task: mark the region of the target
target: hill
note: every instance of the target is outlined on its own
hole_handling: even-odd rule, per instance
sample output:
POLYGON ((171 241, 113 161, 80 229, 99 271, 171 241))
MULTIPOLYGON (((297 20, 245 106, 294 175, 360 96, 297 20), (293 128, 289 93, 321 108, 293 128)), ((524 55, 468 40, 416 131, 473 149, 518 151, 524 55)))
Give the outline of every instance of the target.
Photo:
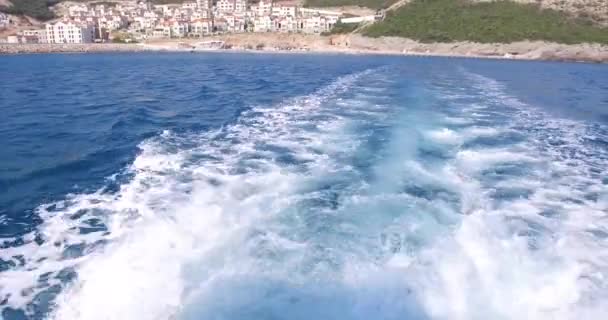
POLYGON ((305 7, 330 7, 353 6, 358 6, 365 7, 373 9, 379 9, 386 8, 399 0, 305 0, 305 7))
POLYGON ((54 18, 54 14, 49 8, 49 6, 54 5, 61 0, 13 0, 11 6, 0 5, 0 11, 3 12, 16 15, 24 15, 32 17, 39 20, 48 20, 54 18))
POLYGON ((499 42, 503 43, 527 40, 542 40, 568 44, 590 42, 608 44, 608 28, 596 26, 588 20, 572 17, 562 12, 551 9, 543 9, 537 5, 518 3, 510 1, 476 2, 461 0, 413 0, 408 4, 388 13, 385 20, 374 24, 364 29, 363 34, 370 37, 389 36, 395 36, 409 38, 427 42, 473 41, 482 43, 499 42))

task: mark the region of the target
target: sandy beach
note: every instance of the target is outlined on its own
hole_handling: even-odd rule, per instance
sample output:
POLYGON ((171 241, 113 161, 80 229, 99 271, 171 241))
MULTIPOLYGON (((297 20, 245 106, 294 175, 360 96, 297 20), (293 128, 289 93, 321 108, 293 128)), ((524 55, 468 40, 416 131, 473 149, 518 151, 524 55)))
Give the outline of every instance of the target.
POLYGON ((45 44, 0 44, 0 54, 47 53, 78 53, 113 52, 191 51, 197 43, 202 41, 219 40, 225 42, 225 48, 212 51, 243 52, 311 53, 362 54, 404 55, 488 58, 530 60, 572 61, 608 63, 608 46, 596 44, 579 44, 573 45, 552 43, 537 41, 526 41, 511 43, 480 43, 464 42, 442 43, 423 43, 408 39, 392 37, 370 38, 355 34, 327 36, 292 34, 260 33, 262 34, 236 34, 208 37, 201 39, 162 39, 135 44, 63 44, 59 45, 45 44))

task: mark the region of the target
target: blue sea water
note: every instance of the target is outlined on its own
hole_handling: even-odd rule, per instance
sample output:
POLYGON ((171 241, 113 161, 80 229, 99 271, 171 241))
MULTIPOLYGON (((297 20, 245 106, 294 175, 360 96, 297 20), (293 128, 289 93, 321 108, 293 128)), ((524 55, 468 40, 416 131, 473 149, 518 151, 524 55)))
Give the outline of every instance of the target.
POLYGON ((0 57, 0 319, 574 319, 603 319, 608 309, 608 65, 439 58, 326 55, 191 54, 151 54, 24 55, 0 57))

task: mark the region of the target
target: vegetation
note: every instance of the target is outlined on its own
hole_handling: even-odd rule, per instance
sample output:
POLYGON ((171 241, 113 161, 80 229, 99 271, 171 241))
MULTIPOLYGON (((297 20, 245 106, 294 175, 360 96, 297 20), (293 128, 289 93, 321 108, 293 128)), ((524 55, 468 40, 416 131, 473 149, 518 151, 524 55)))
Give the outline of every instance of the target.
POLYGON ((602 28, 594 25, 587 21, 570 17, 563 13, 553 10, 543 10, 532 4, 520 4, 508 1, 473 3, 462 0, 413 0, 412 2, 388 14, 384 21, 376 23, 362 31, 365 35, 373 37, 386 36, 397 36, 415 39, 425 42, 435 42, 472 41, 485 43, 494 42, 510 42, 524 40, 543 40, 569 44, 587 42, 608 43, 608 28, 602 28))
POLYGON ((0 7, 0 11, 5 12, 10 14, 21 15, 27 15, 40 20, 47 20, 51 19, 55 17, 52 11, 50 11, 48 7, 58 2, 58 0, 15 0, 10 2, 14 5, 10 7, 0 7))
POLYGON ((337 22, 329 32, 322 34, 324 35, 339 34, 343 34, 350 33, 356 30, 360 25, 361 24, 356 23, 344 24, 346 23, 337 22))
POLYGON ((373 9, 380 9, 388 7, 398 0, 305 0, 305 7, 326 7, 349 6, 358 6, 365 7, 373 9))

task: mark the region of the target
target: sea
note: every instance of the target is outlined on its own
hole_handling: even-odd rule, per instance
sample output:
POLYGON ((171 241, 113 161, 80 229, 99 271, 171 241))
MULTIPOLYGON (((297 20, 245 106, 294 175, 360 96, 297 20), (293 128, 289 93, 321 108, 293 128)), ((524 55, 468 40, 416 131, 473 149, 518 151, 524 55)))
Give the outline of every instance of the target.
POLYGON ((0 56, 0 318, 7 320, 37 319, 214 320, 406 319, 417 320, 554 319, 599 320, 608 315, 608 65, 450 58, 309 54, 209 53, 166 53, 43 54, 0 56))

